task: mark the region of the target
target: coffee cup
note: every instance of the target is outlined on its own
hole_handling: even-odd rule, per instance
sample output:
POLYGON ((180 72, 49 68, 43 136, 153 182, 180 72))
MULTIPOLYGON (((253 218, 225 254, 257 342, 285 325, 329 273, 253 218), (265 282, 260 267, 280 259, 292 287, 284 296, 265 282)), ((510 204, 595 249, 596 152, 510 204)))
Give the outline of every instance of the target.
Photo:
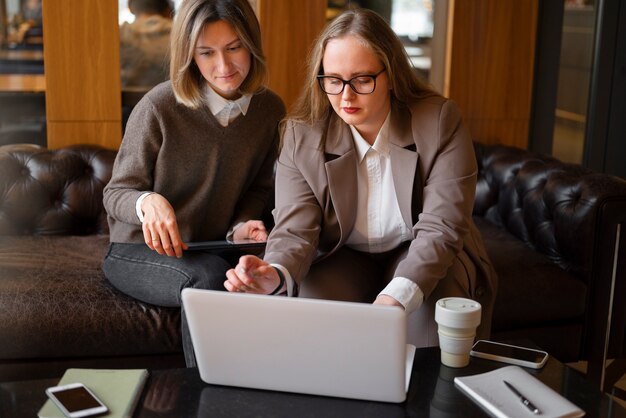
POLYGON ((476 334, 476 329, 481 320, 481 307, 480 303, 470 299, 455 297, 449 297, 438 300, 436 304, 435 319, 438 325, 439 342, 441 351, 441 362, 445 365, 451 367, 466 367, 469 363, 469 356, 476 334))

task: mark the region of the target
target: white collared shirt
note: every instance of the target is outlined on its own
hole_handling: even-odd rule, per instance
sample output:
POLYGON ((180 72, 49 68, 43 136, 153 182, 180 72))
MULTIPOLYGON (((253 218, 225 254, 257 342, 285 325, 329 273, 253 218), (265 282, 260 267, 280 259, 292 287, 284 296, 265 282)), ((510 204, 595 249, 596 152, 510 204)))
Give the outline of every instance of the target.
POLYGON ((389 113, 374 142, 371 146, 361 135, 354 126, 350 126, 358 160, 357 185, 358 193, 356 211, 356 220, 353 228, 346 241, 346 245, 356 250, 371 253, 379 253, 391 250, 398 247, 402 242, 411 240, 411 230, 406 226, 400 210, 393 180, 391 158, 389 148, 389 113))
MULTIPOLYGON (((356 220, 352 230, 346 241, 346 245, 355 250, 372 253, 378 253, 388 251, 398 247, 401 243, 412 240, 412 231, 405 223, 400 210, 393 179, 389 139, 391 111, 389 112, 372 146, 362 136, 354 126, 350 126, 357 154, 358 163, 357 174, 357 188, 358 192, 356 220)), ((403 305, 408 312, 415 310, 420 306, 423 300, 423 293, 413 281, 403 277, 394 277, 388 285, 379 293, 391 296, 403 305)))
POLYGON ((252 95, 246 94, 235 100, 229 100, 222 97, 209 86, 205 90, 205 96, 209 108, 211 112, 222 126, 225 127, 240 115, 246 115, 249 107, 252 95))

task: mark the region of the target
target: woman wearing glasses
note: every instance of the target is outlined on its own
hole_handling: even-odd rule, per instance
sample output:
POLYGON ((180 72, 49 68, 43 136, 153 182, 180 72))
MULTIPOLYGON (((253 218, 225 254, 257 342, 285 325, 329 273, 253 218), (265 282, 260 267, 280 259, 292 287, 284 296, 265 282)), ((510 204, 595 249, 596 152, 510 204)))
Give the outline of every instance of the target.
POLYGON ((324 30, 312 52, 308 80, 300 100, 284 126, 282 148, 277 168, 275 226, 269 237, 264 260, 249 256, 242 257, 238 265, 227 273, 226 288, 230 291, 272 294, 365 302, 403 307, 408 312, 416 311, 414 317, 420 339, 414 343, 424 346, 437 344, 437 327, 434 320, 434 305, 439 298, 450 296, 468 297, 479 301, 483 308, 483 321, 478 332, 481 337, 488 336, 495 293, 495 276, 471 216, 476 184, 477 166, 470 136, 455 104, 429 89, 415 75, 400 41, 381 17, 365 8, 343 13, 324 30))

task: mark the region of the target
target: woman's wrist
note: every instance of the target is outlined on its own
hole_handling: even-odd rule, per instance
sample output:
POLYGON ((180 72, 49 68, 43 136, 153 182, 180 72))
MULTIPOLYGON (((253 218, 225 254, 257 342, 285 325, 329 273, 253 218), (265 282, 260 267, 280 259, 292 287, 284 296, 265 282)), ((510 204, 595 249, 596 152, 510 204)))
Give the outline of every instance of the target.
POLYGON ((279 277, 279 282, 278 286, 268 295, 274 295, 278 294, 282 291, 284 287, 286 282, 285 277, 281 270, 279 268, 275 267, 274 268, 277 273, 279 277))

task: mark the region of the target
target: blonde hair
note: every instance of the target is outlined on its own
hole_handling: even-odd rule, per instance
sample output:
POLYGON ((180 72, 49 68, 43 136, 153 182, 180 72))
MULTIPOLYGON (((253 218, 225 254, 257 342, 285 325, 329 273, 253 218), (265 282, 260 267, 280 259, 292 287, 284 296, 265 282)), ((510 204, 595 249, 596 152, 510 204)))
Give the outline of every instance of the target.
POLYGON ((306 83, 302 92, 288 118, 311 124, 327 118, 333 110, 326 95, 319 86, 317 76, 323 74, 322 62, 326 46, 330 40, 347 36, 355 36, 374 52, 386 70, 391 88, 391 95, 392 103, 408 104, 414 100, 437 94, 429 86, 418 78, 411 65, 407 54, 400 40, 383 18, 371 10, 358 8, 346 11, 341 14, 328 25, 317 39, 309 56, 306 83))
POLYGON ((239 89, 240 94, 253 94, 263 89, 267 79, 267 68, 262 49, 260 26, 253 9, 247 0, 185 0, 176 14, 172 29, 171 38, 170 78, 177 101, 191 108, 197 108, 203 104, 203 97, 202 92, 205 81, 193 58, 196 45, 205 25, 221 20, 225 21, 231 24, 243 45, 251 54, 251 69, 239 89))

